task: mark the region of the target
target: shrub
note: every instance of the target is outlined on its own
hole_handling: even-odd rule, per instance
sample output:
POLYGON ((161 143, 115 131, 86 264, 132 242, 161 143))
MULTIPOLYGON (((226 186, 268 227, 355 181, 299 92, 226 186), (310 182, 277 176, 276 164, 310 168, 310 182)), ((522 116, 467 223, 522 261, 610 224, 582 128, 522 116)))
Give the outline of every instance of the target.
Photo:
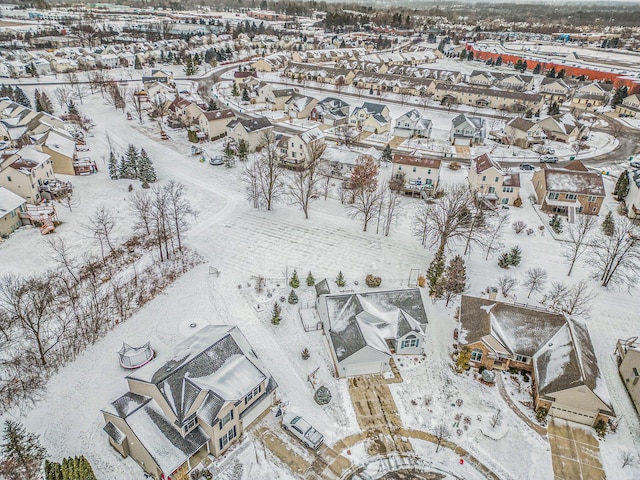
POLYGON ((510 251, 508 255, 509 255, 509 264, 513 266, 517 266, 520 264, 521 260, 521 250, 519 246, 514 246, 510 251))
POLYGON ((562 220, 556 213, 552 218, 549 223, 552 229, 556 234, 560 234, 563 230, 562 220))
POLYGON ((546 418, 548 414, 548 409, 544 407, 539 407, 536 411, 536 416, 537 420, 541 422, 545 421, 546 418))
POLYGON ((530 378, 527 373, 523 370, 522 373, 523 381, 527 383, 530 381, 530 378))
POLYGON ((382 279, 379 277, 370 274, 366 277, 365 281, 366 285, 370 287, 379 287, 381 284, 382 279))
POLYGON ((288 303, 293 305, 298 303, 298 298, 294 290, 292 289, 289 295, 288 299, 288 303))
POLYGON ((461 167, 460 163, 453 161, 448 166, 449 169, 456 171, 460 169, 461 167))
POLYGON ((294 269, 292 276, 289 282, 289 285, 294 289, 299 287, 300 283, 297 273, 298 272, 294 269))
POLYGON ((516 233, 517 234, 521 233, 527 227, 526 223, 520 220, 513 222, 512 226, 516 233))
POLYGON ((307 286, 312 286, 315 284, 315 280, 311 272, 309 272, 306 278, 306 282, 307 286))
POLYGON ((514 200, 513 205, 516 207, 521 207, 523 202, 522 203, 522 199, 519 197, 518 197, 514 200))
POLYGON ((601 419, 595 424, 594 428, 599 437, 604 438, 607 432, 607 426, 606 422, 602 419, 601 419))
POLYGON ((419 275, 418 278, 418 286, 420 287, 424 287, 426 284, 426 277, 423 275, 419 275))
POLYGON ((340 287, 344 287, 346 283, 343 275, 341 271, 340 271, 336 279, 336 284, 340 287))
POLYGON ((478 371, 481 375, 483 371, 486 370, 486 367, 482 365, 478 367, 478 371))
POLYGON ((509 253, 505 252, 506 253, 501 254, 499 258, 498 259, 498 266, 505 269, 509 268, 510 264, 510 262, 509 253))
POLYGON ((471 349, 467 346, 462 346, 459 352, 457 361, 456 362, 456 372, 459 373, 469 370, 470 366, 469 363, 471 355, 471 349))
POLYGON ((308 350, 309 349, 305 347, 302 351, 301 354, 301 356, 303 360, 307 360, 310 358, 310 354, 308 350))

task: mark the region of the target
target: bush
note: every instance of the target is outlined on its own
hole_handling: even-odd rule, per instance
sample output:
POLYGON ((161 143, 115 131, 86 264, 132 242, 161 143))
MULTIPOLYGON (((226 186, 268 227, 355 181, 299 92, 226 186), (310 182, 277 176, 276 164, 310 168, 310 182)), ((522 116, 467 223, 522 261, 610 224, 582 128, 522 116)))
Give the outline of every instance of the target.
POLYGON ((483 371, 486 370, 486 367, 482 365, 478 367, 478 371, 481 375, 483 371))
POLYGON ((344 287, 346 283, 343 275, 341 271, 340 271, 336 279, 336 283, 338 287, 344 287))
POLYGON ((419 275, 418 278, 418 286, 420 287, 424 287, 426 284, 426 277, 423 275, 419 275))
POLYGON ((521 233, 527 227, 526 223, 520 220, 513 222, 512 226, 516 233, 517 234, 521 233))
POLYGON ((449 169, 456 171, 460 169, 461 167, 460 163, 453 161, 448 166, 449 169))
POLYGON ((370 287, 378 287, 381 285, 381 281, 382 281, 381 277, 373 276, 372 274, 368 274, 365 280, 366 285, 370 287))
POLYGON ((310 354, 308 350, 309 349, 305 347, 302 351, 301 354, 301 356, 303 360, 307 360, 310 358, 310 354))
POLYGON ((530 381, 530 378, 527 373, 523 370, 522 373, 523 381, 527 383, 530 381))
POLYGON ((297 273, 298 272, 294 269, 292 276, 289 282, 289 285, 294 289, 299 287, 300 286, 300 282, 297 273))
POLYGON ((522 203, 522 199, 519 197, 518 197, 514 200, 513 205, 516 207, 521 207, 523 202, 522 203))
POLYGON ((293 305, 298 303, 298 298, 294 290, 292 289, 289 295, 288 299, 288 303, 293 305))
POLYGON ((594 428, 599 437, 604 438, 607 432, 607 426, 606 422, 602 419, 601 419, 595 424, 594 428))
POLYGON ((562 220, 556 213, 552 218, 549 223, 553 231, 557 234, 558 234, 562 233, 563 229, 562 220))
POLYGON ((461 373, 470 369, 469 363, 471 355, 471 349, 467 346, 462 346, 459 352, 457 361, 456 362, 456 372, 461 373))
POLYGON ((521 260, 521 250, 519 246, 514 246, 510 251, 508 255, 509 255, 509 264, 513 266, 517 266, 520 264, 521 260))
POLYGON ((311 272, 309 272, 306 278, 306 282, 307 286, 312 286, 315 284, 315 280, 311 272))
POLYGON ((536 416, 537 420, 541 422, 545 421, 548 414, 548 409, 544 407, 539 407, 536 411, 536 416))
POLYGON ((510 265, 510 260, 509 255, 506 251, 505 253, 501 254, 499 258, 498 259, 498 264, 501 268, 508 269, 510 265))

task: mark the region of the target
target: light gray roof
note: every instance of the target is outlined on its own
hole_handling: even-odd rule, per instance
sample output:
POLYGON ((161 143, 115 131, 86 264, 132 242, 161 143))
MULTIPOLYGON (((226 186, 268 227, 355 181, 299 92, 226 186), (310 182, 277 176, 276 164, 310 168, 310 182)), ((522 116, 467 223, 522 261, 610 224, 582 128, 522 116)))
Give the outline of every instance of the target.
POLYGON ((321 281, 317 283, 316 283, 315 287, 316 293, 317 296, 329 294, 331 293, 331 289, 327 279, 326 278, 321 281))

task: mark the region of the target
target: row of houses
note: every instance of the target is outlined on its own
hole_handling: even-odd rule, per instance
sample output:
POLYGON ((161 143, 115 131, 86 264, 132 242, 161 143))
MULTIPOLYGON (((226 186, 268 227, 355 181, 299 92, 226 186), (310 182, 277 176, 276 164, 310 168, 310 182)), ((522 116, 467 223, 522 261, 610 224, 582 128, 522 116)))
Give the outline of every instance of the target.
POLYGON ((515 145, 522 148, 530 148, 537 144, 542 144, 550 140, 566 143, 571 143, 578 142, 588 137, 590 133, 589 128, 570 113, 565 113, 547 117, 541 120, 533 120, 525 118, 515 118, 506 123, 503 131, 497 132, 490 132, 491 136, 498 141, 510 145, 515 145))

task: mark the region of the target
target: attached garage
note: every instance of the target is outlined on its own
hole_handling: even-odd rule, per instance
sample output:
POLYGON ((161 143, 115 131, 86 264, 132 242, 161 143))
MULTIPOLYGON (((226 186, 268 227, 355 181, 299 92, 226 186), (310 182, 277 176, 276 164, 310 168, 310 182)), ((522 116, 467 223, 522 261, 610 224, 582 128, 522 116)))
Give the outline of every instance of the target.
POLYGON ((246 411, 241 414, 241 418, 243 430, 247 429, 252 423, 266 411, 271 407, 273 398, 271 393, 264 395, 264 398, 252 405, 249 411, 246 411))
POLYGON ((389 370, 388 363, 380 361, 376 362, 362 363, 357 364, 347 365, 345 368, 345 376, 349 377, 361 375, 376 374, 389 370))
POLYGON ((591 426, 595 423, 597 415, 596 413, 579 410, 562 405, 557 405, 555 404, 551 406, 550 413, 554 418, 559 418, 591 426))

